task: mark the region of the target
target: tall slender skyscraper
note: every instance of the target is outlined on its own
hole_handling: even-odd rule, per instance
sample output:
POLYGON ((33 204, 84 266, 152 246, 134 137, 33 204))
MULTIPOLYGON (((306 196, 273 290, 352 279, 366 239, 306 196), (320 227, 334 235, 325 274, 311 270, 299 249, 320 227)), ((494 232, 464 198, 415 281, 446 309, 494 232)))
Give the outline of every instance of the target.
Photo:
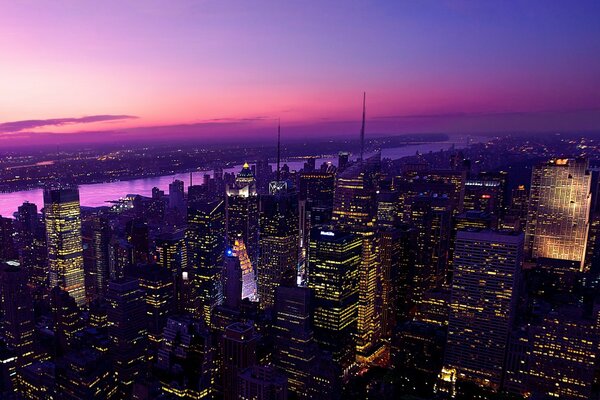
POLYGON ((245 245, 251 262, 254 269, 258 258, 259 220, 259 201, 257 193, 255 180, 248 164, 245 164, 238 176, 234 185, 228 185, 226 189, 226 202, 225 206, 226 224, 226 235, 228 247, 233 247, 236 240, 241 240, 245 245))
POLYGON ((258 292, 261 308, 266 309, 272 308, 274 303, 275 289, 279 286, 283 274, 289 271, 297 274, 299 249, 298 199, 296 194, 292 192, 278 192, 274 194, 266 195, 261 197, 260 249, 260 256, 257 270, 258 292))
POLYGON ((496 391, 500 388, 504 366, 508 337, 515 313, 517 298, 516 291, 523 259, 523 234, 512 232, 508 233, 485 230, 458 231, 454 256, 454 273, 451 294, 451 309, 449 319, 447 346, 445 355, 443 377, 457 376, 459 380, 467 380, 496 391))
POLYGON ((298 398, 306 398, 306 392, 311 367, 315 359, 314 338, 311 323, 311 292, 309 288, 296 286, 296 276, 293 272, 284 277, 281 285, 276 289, 275 298, 275 305, 276 317, 273 326, 275 331, 274 360, 275 365, 287 376, 290 390, 295 393, 298 398))
POLYGON ((225 209, 223 200, 197 202, 188 206, 188 227, 186 231, 186 235, 188 250, 189 268, 193 275, 194 286, 196 291, 197 310, 209 327, 213 308, 222 303, 222 296, 221 273, 225 248, 225 209))
POLYGON ((17 376, 21 373, 20 369, 29 365, 34 361, 34 343, 35 327, 33 303, 27 283, 27 275, 25 270, 21 269, 17 263, 13 261, 0 264, 0 287, 2 295, 2 309, 4 316, 4 335, 8 345, 14 350, 16 356, 17 376))
POLYGON ((588 170, 588 159, 554 159, 533 168, 526 232, 526 249, 528 257, 533 259, 542 258, 550 258, 574 261, 578 262, 583 269, 589 225, 589 220, 591 200, 591 175, 588 170))
POLYGON ((120 384, 121 398, 128 397, 135 379, 143 370, 143 365, 146 352, 147 338, 146 304, 143 291, 141 290, 137 279, 125 278, 109 282, 108 298, 109 303, 108 314, 109 327, 108 332, 110 341, 109 352, 113 361, 113 366, 118 380, 120 384))
POLYGON ((355 347, 354 337, 357 327, 357 311, 359 295, 358 275, 361 262, 362 246, 362 237, 349 233, 318 228, 311 230, 308 273, 308 287, 313 291, 315 300, 314 304, 313 321, 316 341, 325 349, 332 352, 335 363, 343 369, 354 363, 355 347))
POLYGON ((59 286, 66 290, 75 300, 79 307, 85 305, 85 292, 81 227, 79 196, 78 188, 49 188, 44 191, 44 209, 46 225, 49 271, 49 282, 51 287, 59 286))

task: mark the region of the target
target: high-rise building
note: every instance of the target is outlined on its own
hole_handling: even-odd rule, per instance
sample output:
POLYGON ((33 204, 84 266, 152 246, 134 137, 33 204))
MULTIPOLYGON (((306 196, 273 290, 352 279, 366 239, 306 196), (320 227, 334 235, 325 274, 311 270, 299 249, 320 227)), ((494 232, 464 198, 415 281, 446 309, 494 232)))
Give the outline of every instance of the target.
POLYGON ((14 238, 15 234, 15 229, 14 224, 12 219, 0 216, 0 261, 5 261, 12 260, 16 259, 18 255, 16 249, 14 238))
POLYGON ((285 191, 262 196, 260 204, 260 237, 259 241, 260 253, 257 271, 257 286, 260 305, 262 309, 271 309, 274 303, 275 289, 279 286, 282 277, 287 271, 297 274, 298 268, 299 242, 298 209, 298 199, 296 193, 289 191, 285 191))
POLYGON ((594 377, 595 365, 597 361, 598 335, 595 321, 584 317, 580 309, 568 307, 563 307, 555 311, 548 313, 540 323, 534 324, 531 328, 531 348, 527 363, 530 374, 526 392, 538 395, 566 399, 591 399, 594 377))
POLYGON ((163 342, 158 354, 157 362, 158 376, 163 391, 172 394, 175 398, 196 399, 212 399, 214 394, 213 355, 210 333, 201 319, 196 319, 185 316, 173 316, 169 318, 163 332, 163 342))
POLYGON ((128 396, 136 377, 143 371, 146 352, 147 338, 146 304, 143 291, 139 287, 138 280, 133 278, 124 278, 110 282, 107 299, 109 303, 108 314, 109 353, 112 357, 114 370, 120 386, 121 399, 128 396))
POLYGON ((377 213, 376 190, 376 182, 375 175, 380 167, 380 153, 378 153, 367 160, 358 162, 350 166, 338 176, 335 190, 332 221, 338 228, 353 231, 357 229, 364 229, 375 225, 377 213))
POLYGON ((101 354, 94 350, 88 349, 78 352, 73 352, 68 354, 57 363, 55 379, 56 381, 56 391, 60 398, 72 400, 86 399, 93 400, 107 400, 120 398, 117 393, 118 384, 109 361, 104 354, 101 354))
POLYGON ((16 358, 16 367, 17 381, 19 381, 22 368, 28 366, 35 360, 34 347, 35 325, 33 303, 29 288, 27 284, 28 282, 26 271, 20 268, 18 262, 9 262, 0 264, 0 288, 2 296, 2 309, 4 317, 3 331, 7 345, 14 351, 16 358))
POLYGON ((412 298, 418 301, 424 292, 443 283, 447 274, 448 258, 448 252, 450 241, 452 206, 449 198, 426 195, 409 198, 407 205, 407 220, 415 229, 417 233, 416 242, 417 247, 415 263, 411 275, 414 282, 412 298))
POLYGON ((157 263, 171 274, 173 278, 174 284, 175 299, 178 310, 182 312, 196 312, 196 293, 192 283, 195 276, 189 263, 189 249, 186 243, 185 231, 181 230, 176 231, 165 233, 156 237, 156 250, 158 258, 157 263))
POLYGON ((28 272, 30 284, 34 287, 40 288, 45 287, 48 279, 48 275, 46 267, 47 252, 46 245, 46 236, 44 226, 38 215, 38 209, 36 205, 32 203, 26 202, 17 208, 15 224, 18 241, 18 250, 21 267, 28 272))
POLYGON ((85 305, 85 292, 81 227, 79 193, 78 188, 49 188, 44 191, 44 210, 46 225, 48 256, 49 282, 50 287, 59 286, 65 289, 75 300, 79 307, 85 305))
POLYGON ((188 226, 186 232, 186 238, 188 249, 189 269, 192 274, 197 302, 196 309, 209 327, 213 308, 222 303, 222 296, 221 274, 225 249, 225 209, 223 200, 197 202, 188 206, 188 226))
POLYGON ((276 369, 271 366, 253 366, 240 373, 240 379, 239 400, 288 400, 288 383, 285 377, 280 374, 276 369))
POLYGON ((175 209, 179 211, 184 211, 185 207, 184 190, 184 182, 180 180, 175 180, 169 184, 169 208, 175 209))
POLYGON ((583 270, 589 224, 591 197, 590 192, 591 176, 588 170, 588 161, 584 159, 554 159, 533 167, 526 232, 526 251, 529 258, 536 259, 541 257, 577 261, 583 270))
POLYGON ((248 164, 245 164, 242 170, 238 175, 234 185, 228 185, 226 189, 226 202, 225 206, 226 234, 228 248, 233 246, 236 240, 242 240, 246 247, 253 269, 258 261, 259 219, 259 199, 256 190, 255 181, 248 164))
POLYGON ((308 271, 308 286, 314 293, 314 301, 313 324, 315 331, 315 339, 325 349, 333 353, 334 360, 343 370, 353 363, 355 355, 355 346, 354 337, 357 327, 359 288, 358 276, 361 263, 362 247, 362 237, 349 233, 316 227, 311 232, 308 271))
POLYGON ((277 368, 286 375, 290 390, 299 398, 306 398, 306 389, 309 378, 310 368, 315 358, 314 338, 311 323, 311 292, 309 288, 296 286, 296 275, 290 272, 283 280, 280 286, 275 291, 275 321, 273 325, 275 333, 274 354, 274 362, 277 368))
POLYGON ((172 273, 168 270, 158 265, 141 265, 135 268, 132 272, 139 281, 139 286, 142 291, 146 306, 146 313, 145 320, 147 321, 148 337, 149 344, 151 347, 149 354, 153 357, 155 351, 159 348, 162 341, 162 334, 168 318, 176 309, 174 282, 172 273))
POLYGON ((109 220, 106 216, 99 215, 94 217, 91 222, 91 240, 93 256, 93 279, 91 283, 91 288, 85 288, 94 298, 104 298, 108 289, 108 282, 110 278, 109 264, 110 260, 109 254, 110 242, 112 235, 112 231, 109 220))
POLYGON ((222 338, 222 356, 223 368, 222 372, 224 395, 224 400, 236 400, 240 398, 240 373, 250 367, 256 365, 257 361, 256 348, 259 337, 255 331, 254 326, 250 323, 235 323, 227 327, 222 338))
POLYGON ((500 388, 504 366, 508 338, 514 318, 517 299, 517 289, 523 258, 523 234, 500 232, 485 230, 459 231, 456 238, 454 258, 454 274, 451 292, 451 300, 447 344, 442 375, 442 381, 454 377, 496 390, 500 388))
POLYGON ((137 218, 126 222, 126 235, 127 241, 131 246, 131 261, 133 265, 141 263, 147 263, 149 260, 149 228, 147 222, 142 218, 137 218))

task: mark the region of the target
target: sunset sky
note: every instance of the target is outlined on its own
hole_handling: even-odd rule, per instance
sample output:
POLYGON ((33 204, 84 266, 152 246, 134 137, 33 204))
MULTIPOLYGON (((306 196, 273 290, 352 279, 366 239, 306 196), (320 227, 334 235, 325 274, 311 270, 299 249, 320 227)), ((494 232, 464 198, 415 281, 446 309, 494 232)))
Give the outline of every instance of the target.
POLYGON ((43 140, 98 140, 97 131, 108 131, 104 138, 202 137, 220 135, 234 136, 271 132, 277 118, 295 135, 337 135, 358 133, 362 92, 366 90, 369 133, 545 131, 600 130, 600 1, 440 1, 201 1, 166 0, 160 1, 0 0, 0 140, 0 146, 29 137, 43 140))

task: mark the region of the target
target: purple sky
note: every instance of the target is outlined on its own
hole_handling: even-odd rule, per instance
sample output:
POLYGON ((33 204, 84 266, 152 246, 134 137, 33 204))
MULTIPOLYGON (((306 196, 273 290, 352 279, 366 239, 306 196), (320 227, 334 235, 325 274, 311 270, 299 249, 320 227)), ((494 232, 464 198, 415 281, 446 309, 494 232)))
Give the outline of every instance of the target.
POLYGON ((294 136, 356 134, 359 128, 361 91, 367 91, 369 133, 543 131, 600 130, 600 1, 571 1, 225 1, 137 1, 23 0, 3 3, 0 20, 0 146, 34 138, 44 141, 169 137, 201 137, 220 135, 272 134, 277 117, 294 136), (100 138, 97 131, 110 131, 100 138))

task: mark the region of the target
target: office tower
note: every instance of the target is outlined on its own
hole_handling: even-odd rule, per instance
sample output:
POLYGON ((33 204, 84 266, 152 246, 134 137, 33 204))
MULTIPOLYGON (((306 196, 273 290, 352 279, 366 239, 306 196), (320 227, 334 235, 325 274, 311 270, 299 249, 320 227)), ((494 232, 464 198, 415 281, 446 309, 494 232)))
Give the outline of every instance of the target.
POLYGON ((36 204, 26 202, 19 206, 16 215, 15 225, 17 236, 19 258, 22 266, 28 273, 30 284, 35 287, 44 287, 48 278, 46 267, 46 261, 47 253, 44 227, 38 215, 38 210, 36 204))
POLYGON ((299 262, 301 271, 299 273, 304 274, 305 261, 308 253, 309 233, 313 226, 319 225, 330 224, 333 210, 333 202, 335 183, 335 175, 333 172, 321 171, 314 171, 312 172, 303 172, 299 178, 299 190, 298 194, 299 206, 299 215, 300 257, 299 262))
POLYGON ((168 318, 176 309, 174 282, 172 273, 168 270, 158 265, 139 265, 132 273, 138 278, 139 286, 143 293, 143 297, 146 304, 146 317, 148 333, 148 340, 151 347, 155 351, 159 348, 162 340, 162 333, 168 318))
POLYGON ((281 191, 276 193, 262 196, 260 203, 260 237, 259 241, 260 251, 260 256, 257 271, 257 288, 261 309, 272 309, 274 302, 275 289, 279 286, 282 276, 289 271, 297 275, 298 267, 299 243, 298 200, 296 193, 289 191, 281 191))
POLYGON ((554 159, 545 163, 539 164, 533 168, 526 232, 526 249, 528 257, 534 259, 541 257, 576 261, 580 263, 580 270, 583 269, 589 225, 589 219, 591 199, 590 192, 591 176, 588 170, 588 161, 584 159, 554 159))
POLYGON ((109 283, 107 299, 109 303, 108 316, 109 353, 113 361, 113 366, 119 385, 120 397, 124 398, 131 390, 134 380, 143 371, 146 351, 147 334, 146 305, 143 292, 140 288, 137 280, 132 278, 123 278, 109 283))
POLYGON ((22 376, 20 394, 23 398, 30 400, 46 400, 51 398, 54 396, 55 382, 55 364, 50 361, 38 361, 26 367, 22 370, 22 376))
POLYGON ((392 332, 396 325, 399 312, 403 309, 400 306, 400 298, 403 298, 401 290, 401 277, 403 272, 408 271, 408 260, 407 256, 408 249, 404 240, 403 230, 396 228, 386 228, 381 230, 377 233, 378 241, 378 260, 380 271, 380 287, 378 293, 378 303, 379 307, 377 312, 380 317, 381 325, 381 333, 382 337, 387 338, 391 337, 392 332))
POLYGON ((255 331, 254 326, 250 323, 234 323, 226 328, 222 338, 222 356, 223 368, 222 372, 224 395, 224 400, 238 400, 240 393, 240 387, 239 374, 247 368, 254 366, 257 362, 256 355, 256 348, 259 337, 255 331))
POLYGON ((226 231, 227 245, 232 248, 236 240, 242 240, 246 246, 253 268, 255 268, 258 257, 259 221, 259 201, 256 189, 254 178, 247 163, 236 178, 235 184, 226 186, 226 202, 225 206, 226 224, 226 231))
POLYGON ((531 329, 531 351, 527 363, 530 376, 526 391, 535 395, 568 399, 591 399, 598 343, 597 328, 594 321, 583 316, 582 310, 570 307, 563 307, 547 314, 540 323, 534 324, 531 329))
POLYGON ((500 227, 503 229, 510 229, 518 231, 524 230, 526 225, 528 204, 529 197, 525 185, 519 185, 512 190, 510 203, 507 207, 507 211, 501 220, 500 227))
POLYGON ((276 369, 271 366, 253 366, 240 373, 240 377, 239 399, 244 400, 288 400, 288 383, 285 377, 278 373, 276 369))
POLYGON ((86 399, 93 400, 107 400, 119 398, 117 392, 118 385, 109 361, 106 356, 94 350, 84 350, 79 352, 69 353, 62 359, 57 362, 55 374, 56 386, 56 391, 61 399, 72 400, 86 399))
POLYGON ((83 222, 82 231, 84 242, 84 264, 86 271, 86 291, 88 298, 93 299, 100 298, 104 298, 106 294, 110 277, 109 265, 110 261, 109 252, 112 235, 112 231, 109 220, 106 216, 100 215, 96 215, 89 220, 83 222))
POLYGON ((466 211, 456 215, 452 219, 452 229, 450 234, 448 260, 448 267, 444 279, 444 285, 450 285, 452 280, 452 271, 453 257, 457 233, 459 230, 478 229, 497 229, 497 218, 491 214, 481 211, 472 210, 470 211, 466 211))
POLYGON ((174 288, 176 305, 176 309, 181 312, 196 312, 196 292, 193 283, 195 275, 189 263, 188 249, 184 230, 177 230, 159 235, 156 240, 156 248, 158 255, 158 265, 171 273, 174 281, 174 288))
POLYGON ((110 280, 115 280, 125 276, 125 271, 129 269, 133 265, 132 260, 132 254, 133 252, 132 247, 126 240, 115 235, 111 238, 109 246, 109 274, 110 280))
POLYGON ((282 283, 276 288, 275 297, 275 321, 273 325, 275 339, 273 356, 276 367, 286 375, 290 391, 300 398, 306 398, 306 387, 308 383, 310 368, 315 358, 316 351, 311 323, 311 292, 309 288, 296 286, 296 274, 289 273, 283 279, 282 283))
POLYGON ((368 232, 362 234, 362 248, 361 261, 358 273, 359 296, 357 308, 357 333, 356 331, 357 360, 359 363, 368 364, 379 362, 385 350, 380 341, 381 337, 381 318, 380 299, 382 276, 379 260, 379 249, 378 238, 375 233, 368 232))
POLYGON ((389 227, 395 226, 402 221, 402 211, 400 200, 400 192, 389 190, 380 190, 377 194, 377 226, 382 227, 384 226, 389 227))
POLYGON ((56 349, 56 354, 61 355, 73 348, 77 342, 77 335, 84 329, 84 323, 80 316, 81 312, 75 301, 67 291, 56 285, 50 292, 50 302, 54 326, 54 338, 56 349))
POLYGON ((349 160, 349 153, 347 152, 340 152, 338 155, 338 166, 337 164, 338 170, 340 172, 344 170, 348 164, 349 160))
POLYGON ((404 168, 403 175, 393 178, 393 188, 400 193, 400 199, 402 209, 407 199, 419 195, 427 195, 448 198, 453 214, 462 212, 465 192, 466 171, 462 170, 436 170, 428 169, 427 165, 416 164, 412 164, 404 168))
POLYGON ((131 260, 133 265, 141 263, 147 263, 149 260, 149 230, 147 222, 141 218, 131 220, 126 223, 126 235, 127 241, 132 247, 132 253, 131 260))
POLYGON ((242 281, 243 273, 240 260, 234 253, 232 249, 229 249, 224 259, 224 264, 222 274, 223 300, 224 306, 232 310, 239 310, 240 304, 242 297, 242 281))
POLYGON ((27 272, 21 268, 17 262, 12 261, 0 264, 0 288, 2 296, 2 308, 4 319, 3 329, 4 337, 8 346, 14 351, 16 358, 17 380, 20 380, 21 369, 29 365, 35 360, 34 347, 35 326, 33 302, 28 285, 27 272))
POLYGON ((376 190, 376 180, 375 175, 379 169, 380 165, 380 154, 378 153, 369 159, 352 165, 342 173, 338 175, 334 197, 333 214, 332 221, 338 228, 353 231, 374 226, 377 213, 376 190))
POLYGON ((172 394, 176 397, 190 399, 211 399, 214 395, 214 383, 213 350, 211 346, 211 340, 210 333, 201 319, 195 319, 187 315, 185 316, 173 316, 169 318, 163 332, 163 342, 158 354, 156 365, 161 387, 164 392, 172 394))
POLYGON ((447 347, 444 359, 444 368, 442 380, 454 375, 460 380, 466 380, 497 391, 500 387, 503 372, 507 341, 514 317, 517 299, 517 289, 523 258, 523 234, 497 232, 486 230, 474 230, 472 231, 459 231, 456 240, 454 259, 454 274, 451 292, 451 309, 449 319, 447 347))
POLYGON ((471 210, 482 211, 496 215, 501 215, 503 211, 504 189, 501 182, 496 180, 468 179, 465 183, 465 191, 463 207, 463 211, 469 211, 471 210))
POLYGON ((222 291, 221 278, 225 249, 225 209, 223 200, 196 202, 188 207, 188 226, 186 232, 186 239, 188 248, 189 270, 193 272, 193 278, 197 301, 196 311, 202 316, 207 326, 210 326, 211 316, 215 307, 222 303, 222 291))
POLYGON ((313 323, 316 341, 325 349, 333 353, 334 362, 344 369, 354 362, 355 350, 355 344, 353 339, 357 326, 357 312, 359 293, 358 275, 361 262, 362 248, 362 237, 349 233, 324 229, 316 227, 311 232, 308 272, 308 286, 314 293, 314 304, 313 323))
POLYGON ((411 297, 418 301, 422 293, 443 283, 447 275, 448 253, 450 241, 452 206, 449 198, 424 195, 419 195, 409 199, 407 203, 407 220, 415 229, 417 233, 416 244, 417 248, 416 255, 416 262, 411 273, 414 284, 414 290, 411 297))
POLYGON ((298 195, 300 200, 305 200, 311 204, 316 206, 333 207, 333 203, 335 183, 335 176, 333 173, 323 172, 303 172, 299 178, 299 182, 298 195))
POLYGON ((14 241, 15 231, 13 221, 12 219, 0 216, 0 261, 5 261, 12 260, 16 259, 18 255, 16 247, 14 241))
POLYGON ((183 212, 185 210, 184 187, 184 182, 180 180, 175 180, 169 184, 169 208, 179 211, 183 212))
POLYGON ((46 226, 48 254, 49 283, 50 287, 60 286, 66 290, 75 300, 79 307, 85 306, 85 293, 81 228, 79 197, 79 192, 77 188, 49 188, 44 191, 44 210, 46 226))

